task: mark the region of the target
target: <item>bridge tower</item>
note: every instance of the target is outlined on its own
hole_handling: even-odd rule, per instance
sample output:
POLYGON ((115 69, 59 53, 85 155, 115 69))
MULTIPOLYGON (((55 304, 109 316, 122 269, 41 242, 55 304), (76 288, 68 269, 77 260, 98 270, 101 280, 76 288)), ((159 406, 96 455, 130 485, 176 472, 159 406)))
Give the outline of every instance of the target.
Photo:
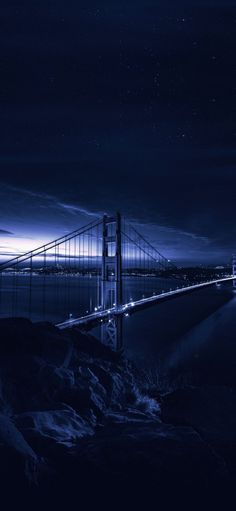
MULTIPOLYGON (((236 276, 236 257, 235 253, 232 257, 232 275, 235 276, 236 276)), ((236 280, 233 280, 233 287, 236 288, 236 280)))
POLYGON ((122 254, 121 231, 121 218, 120 213, 117 213, 115 217, 109 217, 104 214, 103 221, 103 240, 102 263, 101 297, 102 310, 111 310, 110 318, 102 326, 102 342, 117 351, 121 350, 123 345, 122 336, 122 316, 114 313, 117 308, 122 304, 122 254))

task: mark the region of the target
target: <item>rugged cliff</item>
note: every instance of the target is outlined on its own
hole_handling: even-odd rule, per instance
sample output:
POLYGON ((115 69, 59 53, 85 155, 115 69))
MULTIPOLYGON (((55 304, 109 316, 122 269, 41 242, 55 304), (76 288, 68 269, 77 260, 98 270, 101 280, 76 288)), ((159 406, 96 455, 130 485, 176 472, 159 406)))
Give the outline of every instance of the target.
MULTIPOLYGON (((218 449, 228 436, 223 428, 221 438, 214 431, 215 418, 220 415, 216 394, 212 415, 206 412, 212 402, 211 391, 191 389, 159 394, 157 389, 149 389, 144 375, 122 356, 114 353, 90 336, 79 332, 76 328, 62 332, 49 324, 34 324, 24 319, 7 319, 0 322, 1 339, 0 344, 0 473, 2 488, 8 493, 14 489, 23 497, 60 499, 80 493, 90 498, 101 496, 109 489, 116 491, 117 486, 134 496, 141 494, 162 494, 171 486, 173 495, 197 491, 210 491, 219 483, 224 486, 233 480, 232 469, 230 475, 225 457, 228 452, 226 448, 218 449)), ((235 418, 235 397, 233 393, 227 401, 228 410, 232 417, 230 444, 232 453, 235 446, 234 422, 235 418)))

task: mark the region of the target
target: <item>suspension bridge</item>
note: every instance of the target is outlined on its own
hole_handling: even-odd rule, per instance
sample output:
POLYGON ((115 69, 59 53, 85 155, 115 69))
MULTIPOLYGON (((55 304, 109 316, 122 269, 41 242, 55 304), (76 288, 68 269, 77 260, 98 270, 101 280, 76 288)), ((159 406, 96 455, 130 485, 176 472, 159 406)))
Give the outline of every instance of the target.
POLYGON ((34 321, 52 321, 58 328, 63 329, 75 326, 88 330, 94 327, 99 327, 102 342, 117 350, 122 349, 122 333, 123 317, 149 306, 184 295, 205 287, 231 281, 236 286, 236 258, 233 257, 232 270, 226 274, 201 275, 198 280, 189 278, 188 274, 179 273, 177 267, 129 223, 117 213, 114 217, 105 215, 100 219, 41 246, 36 249, 0 263, 0 317, 27 317, 34 321))

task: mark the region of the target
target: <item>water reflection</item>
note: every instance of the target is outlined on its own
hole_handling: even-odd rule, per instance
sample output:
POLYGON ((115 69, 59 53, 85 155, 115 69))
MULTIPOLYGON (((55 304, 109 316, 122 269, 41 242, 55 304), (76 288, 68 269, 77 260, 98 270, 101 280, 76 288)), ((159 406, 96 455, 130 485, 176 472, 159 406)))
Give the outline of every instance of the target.
POLYGON ((125 340, 128 356, 142 367, 156 369, 164 374, 168 374, 173 379, 185 374, 191 382, 230 384, 236 384, 236 345, 235 341, 236 321, 236 297, 232 290, 231 286, 224 286, 220 289, 215 287, 199 291, 191 295, 179 298, 169 302, 160 304, 129 318, 125 325, 125 340))

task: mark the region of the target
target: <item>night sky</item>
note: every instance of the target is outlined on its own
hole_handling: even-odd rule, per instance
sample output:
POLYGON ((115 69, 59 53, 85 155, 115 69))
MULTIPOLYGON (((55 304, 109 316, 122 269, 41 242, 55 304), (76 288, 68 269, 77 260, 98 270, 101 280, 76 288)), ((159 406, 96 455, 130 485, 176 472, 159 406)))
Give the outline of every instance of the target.
POLYGON ((215 263, 228 262, 236 247, 236 175, 235 171, 236 115, 236 2, 188 2, 187 6, 182 2, 155 1, 154 5, 143 2, 114 2, 98 7, 80 7, 80 1, 22 1, 14 2, 8 1, 0 10, 1 57, 0 64, 1 137, 0 249, 2 253, 21 251, 76 228, 105 212, 112 213, 118 209, 128 218, 137 222, 139 230, 168 257, 184 263, 209 262, 215 263))

